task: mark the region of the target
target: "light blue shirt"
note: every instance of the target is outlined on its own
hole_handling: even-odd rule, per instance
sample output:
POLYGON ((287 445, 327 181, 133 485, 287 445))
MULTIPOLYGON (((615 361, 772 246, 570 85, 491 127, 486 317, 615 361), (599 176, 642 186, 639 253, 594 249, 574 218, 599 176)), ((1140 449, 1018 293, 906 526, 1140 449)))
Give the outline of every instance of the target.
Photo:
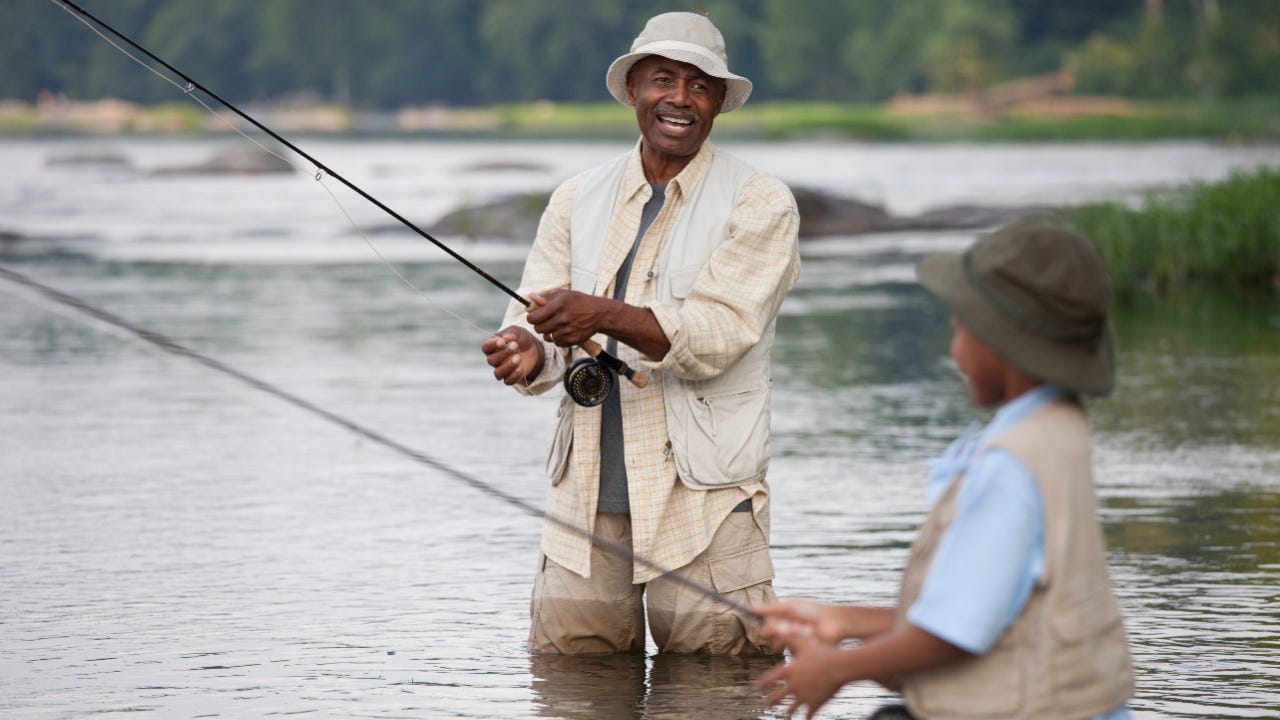
MULTIPOLYGON (((1065 395, 1065 390, 1044 384, 1005 404, 984 428, 975 422, 933 462, 926 493, 931 508, 959 474, 966 477, 958 495, 955 516, 941 539, 920 594, 906 615, 910 623, 974 655, 986 652, 1023 610, 1035 583, 1044 570, 1044 511, 1040 491, 1031 472, 1016 457, 996 447, 978 451, 990 439, 1004 432, 1047 403, 1065 395)), ((1121 706, 1097 720, 1127 720, 1130 716, 1127 706, 1121 706)))

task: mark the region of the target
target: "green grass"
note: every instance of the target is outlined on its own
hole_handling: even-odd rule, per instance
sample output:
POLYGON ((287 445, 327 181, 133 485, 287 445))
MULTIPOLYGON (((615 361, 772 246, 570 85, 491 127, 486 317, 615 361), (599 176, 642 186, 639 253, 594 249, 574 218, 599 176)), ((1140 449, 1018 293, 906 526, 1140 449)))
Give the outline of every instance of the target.
POLYGON ((1193 285, 1229 288, 1270 286, 1280 280, 1280 169, 1263 169, 1250 173, 1237 173, 1220 183, 1190 185, 1147 193, 1144 204, 1135 210, 1118 203, 1092 204, 1068 211, 1068 219, 1093 239, 1110 269, 1117 291, 1126 292, 1149 287, 1162 294, 1193 285))
MULTIPOLYGON (((1183 138, 1274 141, 1280 138, 1280 102, 1272 98, 1250 98, 1208 103, 1130 103, 1126 114, 1029 115, 1016 112, 985 118, 962 112, 937 111, 933 114, 895 114, 887 105, 805 101, 754 101, 715 120, 716 136, 746 139, 781 140, 813 137, 876 142, 908 141, 945 142, 963 141, 996 142, 1096 140, 1141 140, 1183 138)), ((440 108, 444 123, 432 132, 452 136, 576 139, 634 138, 637 132, 634 111, 616 102, 566 103, 545 101, 471 108, 440 108)), ((0 133, 59 132, 128 132, 140 134, 190 134, 210 131, 211 121, 202 109, 189 102, 179 101, 138 109, 118 131, 71 123, 44 125, 33 107, 0 105, 0 133)), ((351 109, 351 129, 361 133, 361 113, 351 109)))
MULTIPOLYGON (((752 102, 733 112, 719 116, 715 122, 717 135, 778 140, 811 137, 829 137, 867 141, 990 141, 1146 140, 1179 138, 1280 139, 1280 104, 1267 98, 1203 105, 1195 103, 1140 104, 1128 115, 1029 116, 1013 113, 986 119, 956 115, 905 115, 892 113, 881 105, 798 101, 752 102)), ((636 133, 634 112, 618 103, 553 103, 547 102, 496 106, 497 133, 531 137, 630 137, 636 133)))

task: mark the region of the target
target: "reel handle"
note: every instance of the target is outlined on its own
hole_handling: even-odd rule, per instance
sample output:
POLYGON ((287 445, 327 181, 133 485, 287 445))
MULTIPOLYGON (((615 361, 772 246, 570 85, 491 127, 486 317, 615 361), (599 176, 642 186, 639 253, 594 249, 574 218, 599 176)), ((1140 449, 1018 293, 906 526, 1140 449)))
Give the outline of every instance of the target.
POLYGON ((648 377, 646 373, 639 371, 635 371, 606 353, 600 344, 589 338, 578 345, 591 357, 599 360, 602 354, 607 358, 621 367, 620 374, 624 374, 635 387, 643 389, 648 386, 648 377))

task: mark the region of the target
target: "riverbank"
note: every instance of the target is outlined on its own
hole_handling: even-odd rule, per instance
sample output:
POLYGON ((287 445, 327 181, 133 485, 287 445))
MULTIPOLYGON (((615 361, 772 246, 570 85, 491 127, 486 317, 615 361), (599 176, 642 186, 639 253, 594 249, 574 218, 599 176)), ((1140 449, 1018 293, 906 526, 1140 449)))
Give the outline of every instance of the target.
MULTIPOLYGON (((1111 97, 1047 96, 995 106, 978 96, 904 96, 878 105, 805 102, 757 102, 715 120, 720 136, 772 140, 820 137, 870 141, 993 141, 1140 140, 1200 138, 1234 141, 1280 141, 1280 101, 1273 99, 1236 100, 1211 103, 1146 103, 1111 97)), ((633 112, 620 104, 535 102, 479 108, 411 107, 393 111, 370 111, 323 103, 245 105, 246 112, 278 131, 290 134, 359 135, 421 135, 566 139, 631 137, 635 132, 633 112)), ((180 102, 143 106, 116 99, 77 101, 46 95, 34 103, 15 100, 0 101, 0 133, 4 134, 171 135, 222 134, 249 127, 228 111, 215 118, 193 103, 180 102)))
POLYGON ((1264 168, 1254 172, 1237 172, 1221 183, 1193 183, 1174 188, 1149 191, 1138 209, 1114 202, 1084 205, 1067 211, 1069 219, 1094 239, 1111 272, 1117 290, 1123 293, 1148 287, 1162 294, 1192 284, 1224 288, 1280 287, 1280 168, 1264 168))

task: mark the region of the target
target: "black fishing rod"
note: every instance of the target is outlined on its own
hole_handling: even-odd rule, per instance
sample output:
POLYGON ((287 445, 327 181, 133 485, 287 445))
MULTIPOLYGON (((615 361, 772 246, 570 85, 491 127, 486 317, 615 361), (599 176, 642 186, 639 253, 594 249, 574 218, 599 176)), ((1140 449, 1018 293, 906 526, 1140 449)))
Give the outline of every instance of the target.
MULTIPOLYGON (((528 309, 532 307, 533 303, 403 216, 235 105, 88 11, 72 0, 55 0, 66 8, 77 13, 131 46, 188 83, 187 91, 198 89, 316 167, 318 180, 322 173, 331 176, 423 238, 429 241, 528 309)), ((589 357, 576 361, 564 377, 564 384, 567 391, 579 405, 592 406, 602 403, 612 387, 614 375, 622 375, 639 388, 647 387, 648 379, 645 373, 636 371, 608 352, 595 341, 588 338, 578 345, 589 357)))

